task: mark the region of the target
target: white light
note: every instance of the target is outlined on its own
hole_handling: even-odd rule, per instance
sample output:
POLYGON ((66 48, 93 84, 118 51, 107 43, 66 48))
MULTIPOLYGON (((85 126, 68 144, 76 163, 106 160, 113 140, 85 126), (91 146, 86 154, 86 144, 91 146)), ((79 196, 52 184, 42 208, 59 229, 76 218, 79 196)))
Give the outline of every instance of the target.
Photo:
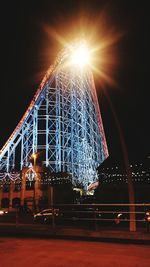
POLYGON ((3 215, 4 213, 4 211, 0 210, 0 215, 3 215))
POLYGON ((90 63, 90 53, 87 46, 83 43, 84 44, 81 44, 74 49, 76 50, 72 52, 71 59, 71 64, 78 65, 76 66, 81 66, 81 67, 86 65, 90 63))

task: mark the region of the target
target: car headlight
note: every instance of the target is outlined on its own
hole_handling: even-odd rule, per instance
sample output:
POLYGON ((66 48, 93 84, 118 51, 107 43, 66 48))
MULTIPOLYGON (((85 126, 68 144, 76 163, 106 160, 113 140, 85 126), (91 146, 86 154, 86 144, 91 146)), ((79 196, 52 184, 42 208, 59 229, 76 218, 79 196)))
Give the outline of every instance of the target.
POLYGON ((3 215, 4 213, 4 211, 0 210, 0 215, 3 215))

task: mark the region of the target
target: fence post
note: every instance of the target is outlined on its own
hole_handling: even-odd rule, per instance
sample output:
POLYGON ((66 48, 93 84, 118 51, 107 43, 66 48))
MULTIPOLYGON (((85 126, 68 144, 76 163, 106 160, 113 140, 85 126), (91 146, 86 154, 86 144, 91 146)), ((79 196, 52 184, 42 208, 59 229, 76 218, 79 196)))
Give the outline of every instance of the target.
POLYGON ((54 194, 53 190, 53 186, 50 187, 51 193, 51 200, 52 214, 52 230, 54 234, 55 230, 55 215, 54 208, 54 204, 53 201, 54 203, 53 198, 54 197, 53 194, 54 194))
POLYGON ((19 209, 17 205, 16 210, 16 229, 18 227, 19 219, 18 221, 19 217, 18 215, 20 215, 18 213, 19 209))

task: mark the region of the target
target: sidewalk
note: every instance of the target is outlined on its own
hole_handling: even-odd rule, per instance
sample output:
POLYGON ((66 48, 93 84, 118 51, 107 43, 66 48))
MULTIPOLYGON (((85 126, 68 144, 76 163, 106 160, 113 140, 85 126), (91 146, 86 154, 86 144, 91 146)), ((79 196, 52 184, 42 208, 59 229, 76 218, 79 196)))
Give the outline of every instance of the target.
POLYGON ((130 232, 127 230, 121 230, 117 229, 113 230, 108 229, 100 229, 98 230, 78 228, 64 227, 57 226, 53 229, 51 225, 27 224, 22 224, 6 223, 4 224, 0 223, 0 235, 3 236, 14 236, 21 235, 31 237, 35 236, 42 237, 48 237, 70 239, 83 239, 92 240, 122 242, 139 243, 150 244, 150 232, 147 232, 146 229, 139 230, 135 232, 130 232))

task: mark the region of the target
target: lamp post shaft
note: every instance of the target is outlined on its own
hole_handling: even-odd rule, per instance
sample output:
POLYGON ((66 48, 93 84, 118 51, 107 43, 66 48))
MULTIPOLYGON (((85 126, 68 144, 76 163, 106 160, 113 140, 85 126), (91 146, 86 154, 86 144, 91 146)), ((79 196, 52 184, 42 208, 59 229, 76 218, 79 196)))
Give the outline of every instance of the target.
MULTIPOLYGON (((33 206, 35 212, 36 210, 36 176, 35 174, 34 180, 34 185, 33 198, 33 202, 34 208, 33 206)), ((35 153, 34 155, 33 153, 33 164, 35 173, 36 173, 36 158, 37 158, 35 153)))
POLYGON ((122 150, 124 163, 126 171, 128 183, 128 190, 129 206, 129 213, 130 217, 129 228, 130 231, 136 231, 136 227, 135 210, 135 196, 133 184, 132 179, 132 175, 129 163, 127 150, 123 135, 122 130, 119 123, 116 113, 113 107, 112 102, 105 89, 105 93, 110 106, 110 108, 112 112, 116 125, 117 128, 120 141, 121 148, 122 150))

